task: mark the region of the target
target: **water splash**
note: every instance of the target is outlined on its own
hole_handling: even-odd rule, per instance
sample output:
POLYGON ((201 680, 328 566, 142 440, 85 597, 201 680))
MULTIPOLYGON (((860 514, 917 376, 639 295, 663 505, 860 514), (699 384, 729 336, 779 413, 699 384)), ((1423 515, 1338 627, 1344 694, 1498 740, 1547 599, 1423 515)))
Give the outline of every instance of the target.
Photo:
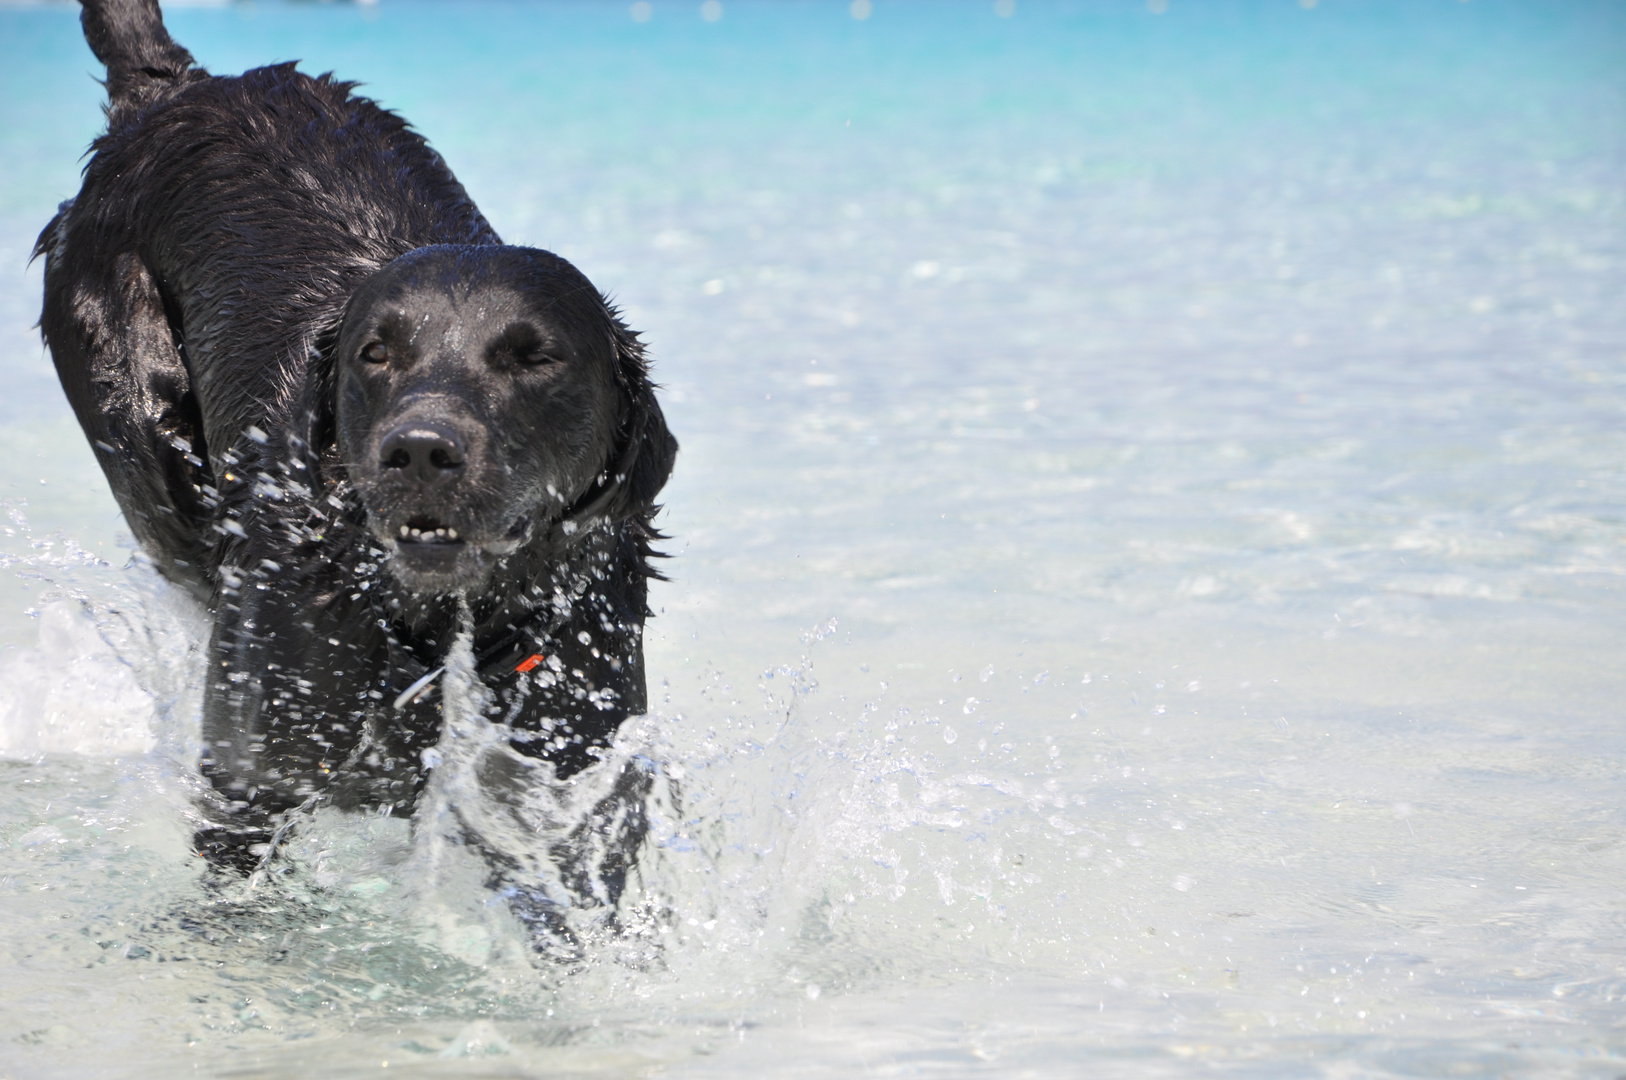
POLYGON ((0 757, 27 759, 61 753, 113 758, 152 753, 174 761, 194 756, 201 697, 198 691, 207 616, 191 598, 163 581, 140 554, 119 568, 79 546, 70 536, 33 534, 21 505, 7 507, 13 548, 0 554, 0 566, 36 588, 37 595, 26 613, 37 621, 37 643, 0 658, 0 757))

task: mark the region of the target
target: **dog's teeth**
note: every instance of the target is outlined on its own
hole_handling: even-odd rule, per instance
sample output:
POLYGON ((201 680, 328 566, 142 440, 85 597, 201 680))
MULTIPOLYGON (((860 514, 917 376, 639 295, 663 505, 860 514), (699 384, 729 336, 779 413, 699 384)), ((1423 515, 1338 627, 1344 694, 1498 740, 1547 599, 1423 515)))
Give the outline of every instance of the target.
POLYGON ((405 536, 409 535, 410 530, 408 526, 402 525, 400 528, 400 535, 405 536))
POLYGON ((450 528, 446 530, 447 539, 456 540, 457 538, 457 533, 455 529, 450 529, 450 528))
POLYGON ((415 538, 421 537, 422 534, 420 529, 416 528, 412 528, 410 531, 410 535, 415 538))
POLYGON ((438 537, 445 537, 448 531, 444 528, 437 528, 435 531, 435 535, 438 537))

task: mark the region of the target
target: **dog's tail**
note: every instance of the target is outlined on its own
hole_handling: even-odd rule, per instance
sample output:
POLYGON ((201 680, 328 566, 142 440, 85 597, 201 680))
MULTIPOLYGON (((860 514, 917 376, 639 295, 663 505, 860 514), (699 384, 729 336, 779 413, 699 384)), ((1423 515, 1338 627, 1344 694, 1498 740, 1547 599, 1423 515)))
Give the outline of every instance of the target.
POLYGON ((184 81, 195 63, 191 53, 173 41, 164 26, 158 0, 82 0, 81 22, 86 39, 95 55, 106 67, 110 114, 139 107, 168 88, 184 81))

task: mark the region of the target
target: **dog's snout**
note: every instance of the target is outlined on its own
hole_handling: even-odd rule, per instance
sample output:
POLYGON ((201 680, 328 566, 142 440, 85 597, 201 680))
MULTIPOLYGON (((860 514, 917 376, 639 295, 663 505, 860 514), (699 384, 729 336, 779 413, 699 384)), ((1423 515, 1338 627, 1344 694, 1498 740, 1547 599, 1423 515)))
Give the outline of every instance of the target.
POLYGON ((380 443, 380 466, 386 470, 400 470, 407 479, 424 486, 439 484, 458 475, 465 461, 464 443, 455 431, 441 423, 409 422, 398 426, 388 433, 380 443))

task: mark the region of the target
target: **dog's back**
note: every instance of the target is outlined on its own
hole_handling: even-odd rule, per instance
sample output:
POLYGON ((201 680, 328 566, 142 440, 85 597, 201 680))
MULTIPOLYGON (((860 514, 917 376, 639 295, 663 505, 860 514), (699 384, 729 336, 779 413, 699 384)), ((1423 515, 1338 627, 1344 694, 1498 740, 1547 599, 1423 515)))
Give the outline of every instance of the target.
POLYGON ((96 141, 79 198, 65 205, 40 238, 37 251, 46 257, 46 297, 41 323, 72 406, 93 442, 128 521, 163 572, 207 594, 213 547, 208 524, 228 451, 240 446, 249 427, 279 431, 300 425, 298 393, 312 382, 311 366, 340 321, 345 300, 360 281, 406 251, 432 244, 494 244, 500 242, 441 159, 400 118, 351 93, 352 84, 302 74, 291 64, 255 69, 237 77, 210 77, 166 32, 155 0, 85 0, 83 22, 88 42, 108 67, 109 131, 96 141))

